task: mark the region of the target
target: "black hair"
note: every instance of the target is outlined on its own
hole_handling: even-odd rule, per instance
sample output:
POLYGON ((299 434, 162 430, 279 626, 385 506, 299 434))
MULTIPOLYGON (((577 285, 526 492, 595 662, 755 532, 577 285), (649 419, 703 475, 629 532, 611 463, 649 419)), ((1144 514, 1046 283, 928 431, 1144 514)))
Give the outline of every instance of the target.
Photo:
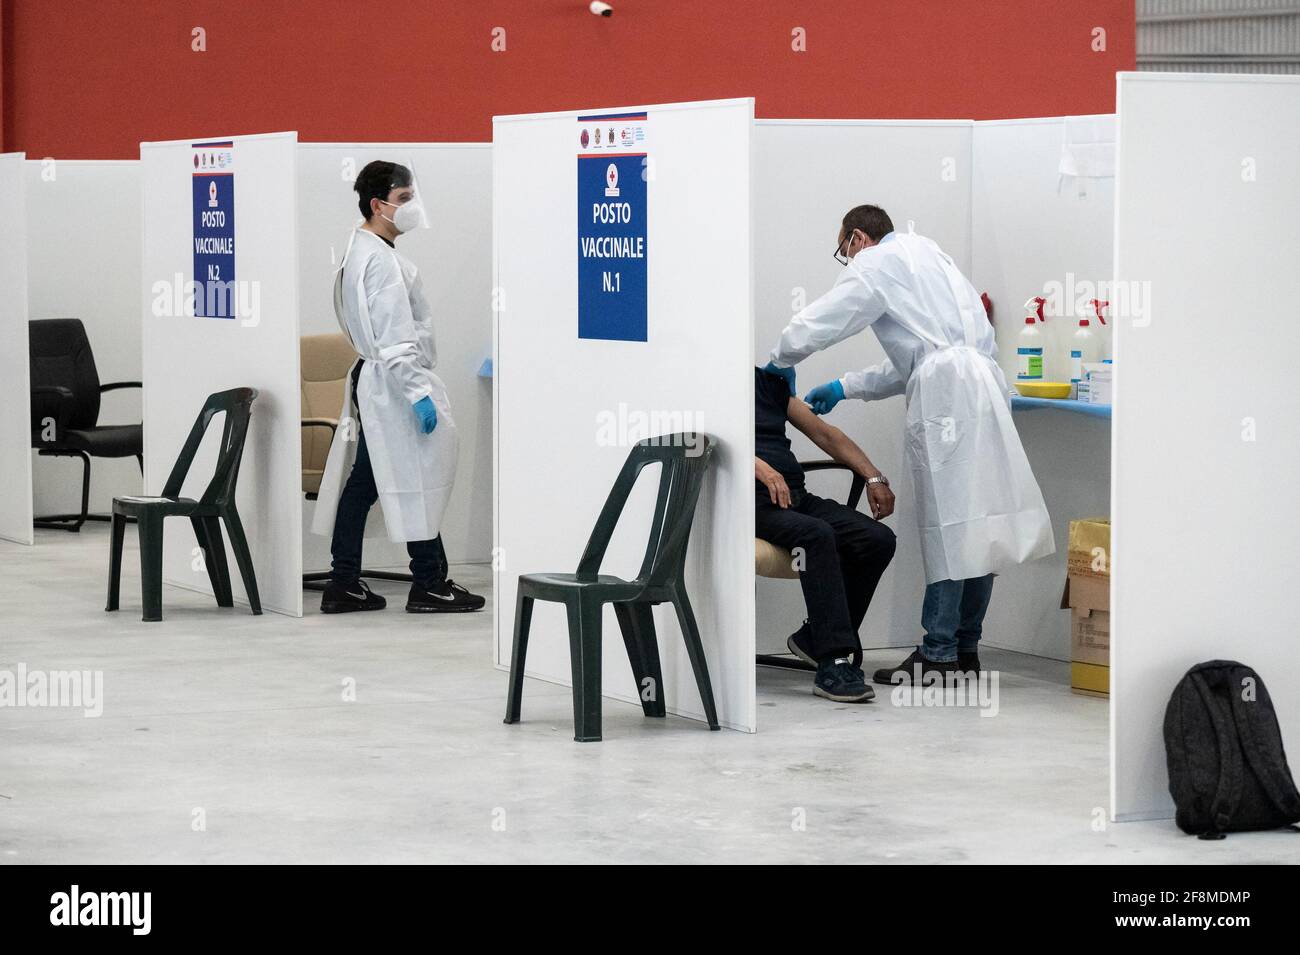
POLYGON ((372 217, 371 200, 376 198, 385 202, 392 189, 405 188, 412 185, 412 175, 410 170, 405 166, 392 162, 377 160, 367 164, 356 177, 354 188, 359 196, 358 206, 362 215, 368 220, 372 217))
POLYGON ((895 230, 893 224, 887 213, 880 207, 873 205, 860 205, 849 210, 843 217, 841 235, 843 237, 850 235, 854 229, 861 231, 874 242, 878 242, 886 235, 895 230))

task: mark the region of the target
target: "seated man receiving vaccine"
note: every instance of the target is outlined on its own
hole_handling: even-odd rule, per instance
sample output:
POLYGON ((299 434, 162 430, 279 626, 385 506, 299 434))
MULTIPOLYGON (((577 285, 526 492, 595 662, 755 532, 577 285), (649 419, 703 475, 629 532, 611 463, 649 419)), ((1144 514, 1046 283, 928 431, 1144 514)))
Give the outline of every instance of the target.
POLYGON ((795 553, 808 616, 803 626, 786 641, 791 652, 816 668, 814 694, 838 702, 868 702, 875 696, 861 669, 853 664, 852 655, 861 649, 858 630, 880 579, 895 552, 895 534, 879 520, 892 513, 895 500, 883 475, 848 436, 816 415, 798 398, 791 395, 785 379, 756 368, 755 420, 756 424, 756 536, 795 553), (805 490, 804 473, 794 454, 785 428, 789 421, 824 452, 868 481, 867 493, 874 518, 838 502, 816 496, 805 490))

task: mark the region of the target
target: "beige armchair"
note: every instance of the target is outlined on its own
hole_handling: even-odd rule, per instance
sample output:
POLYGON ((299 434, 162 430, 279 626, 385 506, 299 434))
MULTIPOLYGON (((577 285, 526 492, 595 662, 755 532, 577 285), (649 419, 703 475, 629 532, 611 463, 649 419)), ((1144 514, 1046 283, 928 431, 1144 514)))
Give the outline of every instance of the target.
POLYGON ((347 375, 357 356, 346 336, 340 333, 303 336, 300 340, 302 425, 302 491, 313 500, 318 493, 330 447, 338 422, 337 416, 344 400, 347 375))
MULTIPOLYGON (((358 356, 347 338, 341 333, 302 336, 300 340, 302 427, 302 490, 307 499, 316 500, 333 438, 339 424, 338 415, 345 397, 347 376, 358 356)), ((409 573, 363 569, 360 575, 364 578, 408 582, 412 579, 409 573)), ((304 588, 315 590, 324 590, 330 574, 320 570, 303 574, 304 588)))

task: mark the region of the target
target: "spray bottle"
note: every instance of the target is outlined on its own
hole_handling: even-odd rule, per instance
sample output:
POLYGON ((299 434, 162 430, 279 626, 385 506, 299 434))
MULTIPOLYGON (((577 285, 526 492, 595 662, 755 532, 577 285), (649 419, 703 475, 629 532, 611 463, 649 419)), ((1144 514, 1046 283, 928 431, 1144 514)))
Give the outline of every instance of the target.
POLYGON ((1041 382, 1043 378, 1043 336, 1038 326, 1044 322, 1043 312, 1046 299, 1040 295, 1028 300, 1024 307, 1030 311, 1019 334, 1017 344, 1017 381, 1026 382, 1041 382))
MULTIPOLYGON (((1097 337, 1090 328, 1090 318, 1085 315, 1080 318, 1070 346, 1070 354, 1071 383, 1077 396, 1079 385, 1084 376, 1083 364, 1098 361, 1100 356, 1100 345, 1097 337)), ((1106 325, 1102 310, 1109 305, 1108 301, 1093 299, 1091 303, 1097 319, 1102 325, 1106 325)))

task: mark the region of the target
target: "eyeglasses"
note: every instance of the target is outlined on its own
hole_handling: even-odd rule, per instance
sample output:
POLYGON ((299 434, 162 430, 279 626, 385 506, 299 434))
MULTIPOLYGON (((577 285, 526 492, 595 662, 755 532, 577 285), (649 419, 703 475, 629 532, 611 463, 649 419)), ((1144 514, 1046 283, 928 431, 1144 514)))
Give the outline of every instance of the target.
POLYGON ((854 230, 850 230, 846 235, 837 245, 833 253, 833 258, 841 265, 846 267, 850 260, 847 254, 842 251, 845 247, 845 243, 851 243, 854 230))

